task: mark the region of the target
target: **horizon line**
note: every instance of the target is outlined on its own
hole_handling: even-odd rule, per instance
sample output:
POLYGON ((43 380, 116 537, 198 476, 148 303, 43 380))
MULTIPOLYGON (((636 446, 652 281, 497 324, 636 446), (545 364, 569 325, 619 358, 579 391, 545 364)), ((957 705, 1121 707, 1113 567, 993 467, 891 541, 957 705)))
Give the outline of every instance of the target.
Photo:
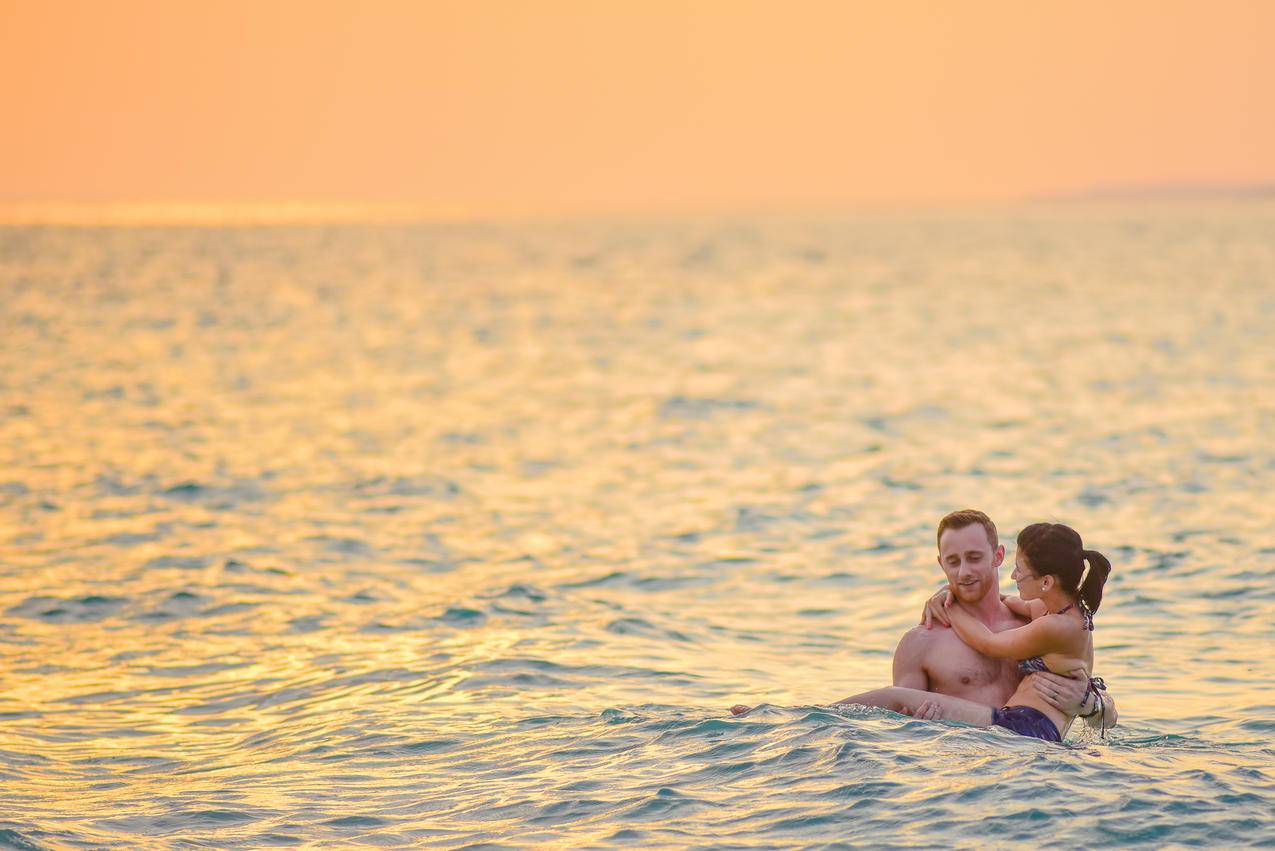
POLYGON ((1193 201, 1275 200, 1275 182, 1164 181, 1160 182, 1097 185, 1081 189, 1030 193, 1012 196, 939 199, 781 200, 746 202, 602 202, 557 207, 529 205, 502 208, 436 204, 408 201, 298 200, 0 200, 0 227, 42 226, 256 226, 279 225, 468 223, 628 218, 848 213, 931 212, 1093 202, 1167 203, 1193 201))

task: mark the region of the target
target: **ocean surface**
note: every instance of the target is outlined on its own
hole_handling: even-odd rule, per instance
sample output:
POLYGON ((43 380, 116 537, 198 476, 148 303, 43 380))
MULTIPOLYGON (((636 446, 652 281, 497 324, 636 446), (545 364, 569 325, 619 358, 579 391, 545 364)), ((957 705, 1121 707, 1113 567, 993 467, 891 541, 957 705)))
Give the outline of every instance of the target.
POLYGON ((972 210, 540 222, 226 227, 0 227, 0 846, 27 848, 461 846, 1275 846, 1275 202, 1040 205, 972 210), (889 681, 892 650, 940 582, 933 528, 944 512, 967 506, 989 511, 1010 546, 1028 522, 1066 521, 1115 564, 1095 632, 1096 660, 1122 711, 1118 728, 1054 745, 991 730, 822 704, 889 681), (738 701, 766 706, 738 720, 726 710, 738 701))

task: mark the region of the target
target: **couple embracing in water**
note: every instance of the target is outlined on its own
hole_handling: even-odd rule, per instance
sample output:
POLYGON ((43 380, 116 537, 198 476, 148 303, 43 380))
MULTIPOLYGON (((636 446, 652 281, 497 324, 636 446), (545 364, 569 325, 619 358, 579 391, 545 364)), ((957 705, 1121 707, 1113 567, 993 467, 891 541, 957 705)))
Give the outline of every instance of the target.
MULTIPOLYGON (((950 584, 927 601, 921 624, 904 635, 894 653, 892 686, 861 693, 836 702, 880 707, 922 718, 950 720, 981 726, 1000 726, 1020 734, 1058 742, 1076 716, 1103 732, 1116 723, 1116 709, 1101 680, 1093 677, 1093 614, 1098 610, 1111 563, 1099 552, 1084 549, 1080 535, 1063 524, 1039 523, 1023 528, 1018 537, 1013 574, 1020 596, 1000 595, 998 570, 1006 556, 993 523, 983 511, 963 510, 946 515, 938 524, 938 560, 950 584)), ((750 708, 737 705, 730 711, 739 716, 750 708)))

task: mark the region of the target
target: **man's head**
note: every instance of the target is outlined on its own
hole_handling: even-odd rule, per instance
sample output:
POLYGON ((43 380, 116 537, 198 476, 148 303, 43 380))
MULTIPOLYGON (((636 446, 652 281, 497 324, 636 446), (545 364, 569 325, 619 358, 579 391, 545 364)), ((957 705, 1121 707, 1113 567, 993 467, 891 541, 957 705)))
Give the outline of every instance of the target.
POLYGON ((938 560, 946 575, 957 599, 966 603, 978 603, 989 594, 999 594, 999 568, 1006 552, 999 543, 995 525, 985 513, 970 508, 947 514, 938 525, 938 560))

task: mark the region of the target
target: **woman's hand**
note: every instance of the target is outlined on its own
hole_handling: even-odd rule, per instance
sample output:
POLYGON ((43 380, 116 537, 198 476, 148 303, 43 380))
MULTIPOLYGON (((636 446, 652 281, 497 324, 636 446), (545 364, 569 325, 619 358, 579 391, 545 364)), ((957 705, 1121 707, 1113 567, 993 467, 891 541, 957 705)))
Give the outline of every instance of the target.
POLYGON ((928 631, 936 623, 946 627, 952 626, 945 608, 950 605, 953 599, 949 587, 946 587, 937 592, 926 601, 920 623, 924 625, 928 631))

